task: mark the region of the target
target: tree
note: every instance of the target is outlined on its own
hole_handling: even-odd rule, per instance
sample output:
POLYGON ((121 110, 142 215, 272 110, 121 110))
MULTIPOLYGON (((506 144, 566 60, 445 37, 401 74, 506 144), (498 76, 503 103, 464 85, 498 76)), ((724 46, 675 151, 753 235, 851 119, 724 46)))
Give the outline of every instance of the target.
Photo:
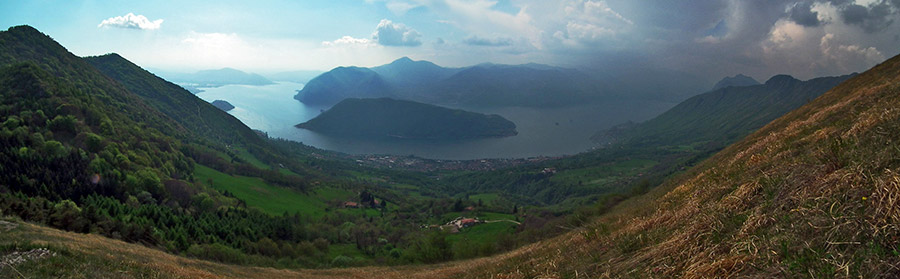
POLYGON ((81 210, 72 200, 63 200, 55 205, 50 216, 51 225, 55 227, 67 230, 82 232, 86 225, 86 223, 81 216, 81 210))

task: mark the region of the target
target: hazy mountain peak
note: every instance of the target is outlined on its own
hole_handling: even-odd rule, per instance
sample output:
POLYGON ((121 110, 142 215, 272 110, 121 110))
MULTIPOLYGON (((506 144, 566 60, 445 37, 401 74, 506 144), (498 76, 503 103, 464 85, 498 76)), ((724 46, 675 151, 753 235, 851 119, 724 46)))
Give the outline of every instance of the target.
POLYGON ((719 81, 713 86, 712 90, 715 90, 727 87, 736 86, 734 87, 745 86, 758 85, 760 83, 751 77, 742 74, 738 74, 733 77, 726 77, 719 81))
POLYGON ((775 86, 791 84, 794 83, 799 82, 801 81, 789 75, 783 74, 780 75, 776 75, 771 78, 764 83, 768 86, 775 86))
POLYGON ((402 57, 397 59, 392 62, 391 64, 392 64, 411 63, 415 61, 410 58, 406 56, 404 56, 402 57))

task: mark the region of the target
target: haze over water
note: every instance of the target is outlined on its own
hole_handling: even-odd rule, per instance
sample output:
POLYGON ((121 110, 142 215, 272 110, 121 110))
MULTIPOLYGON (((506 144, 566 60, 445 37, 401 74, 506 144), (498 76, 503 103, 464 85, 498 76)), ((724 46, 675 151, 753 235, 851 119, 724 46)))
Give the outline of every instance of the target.
POLYGON ((374 154, 413 155, 425 158, 440 159, 524 158, 528 157, 570 155, 589 150, 595 146, 589 138, 596 132, 627 121, 643 121, 659 114, 675 104, 669 103, 649 103, 620 102, 586 106, 559 108, 530 108, 514 107, 479 109, 467 109, 477 112, 500 115, 515 123, 519 134, 511 137, 453 141, 387 140, 367 140, 330 137, 293 126, 318 116, 325 107, 308 106, 292 98, 304 84, 285 82, 275 84, 263 86, 231 85, 214 88, 205 88, 197 96, 206 101, 225 100, 236 107, 228 112, 251 128, 267 132, 270 137, 289 139, 319 148, 353 154, 374 154))

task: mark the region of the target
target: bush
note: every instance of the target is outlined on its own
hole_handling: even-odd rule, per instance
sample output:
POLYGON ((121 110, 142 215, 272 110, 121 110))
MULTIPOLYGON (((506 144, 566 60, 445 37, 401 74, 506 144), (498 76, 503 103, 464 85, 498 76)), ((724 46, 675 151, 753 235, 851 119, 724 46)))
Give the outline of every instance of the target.
POLYGON ((243 264, 243 263, 247 262, 247 256, 238 250, 218 243, 209 244, 191 245, 187 251, 187 255, 189 256, 213 260, 225 263, 243 264))
POLYGON ((337 256, 332 260, 331 265, 333 267, 344 267, 351 266, 355 261, 354 259, 346 256, 340 255, 338 256, 337 256))

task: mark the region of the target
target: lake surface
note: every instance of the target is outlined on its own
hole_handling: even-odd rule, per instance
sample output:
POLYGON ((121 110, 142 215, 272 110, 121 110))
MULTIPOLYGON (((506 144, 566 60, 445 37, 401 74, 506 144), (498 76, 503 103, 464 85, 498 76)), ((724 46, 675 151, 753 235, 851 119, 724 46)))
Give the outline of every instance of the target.
POLYGON ((197 96, 206 101, 225 100, 236 107, 228 112, 250 127, 267 132, 270 137, 289 139, 320 148, 353 154, 375 154, 414 155, 425 158, 440 159, 523 158, 527 157, 569 155, 589 150, 595 146, 589 139, 596 132, 627 121, 645 121, 672 107, 675 103, 618 102, 587 106, 560 108, 523 108, 519 107, 480 109, 468 109, 473 111, 500 115, 515 123, 519 134, 511 137, 456 141, 376 140, 367 140, 336 138, 323 135, 304 129, 295 128, 294 125, 304 122, 320 114, 326 107, 308 106, 292 98, 304 84, 281 82, 271 85, 261 86, 231 85, 214 88, 205 88, 197 96))

